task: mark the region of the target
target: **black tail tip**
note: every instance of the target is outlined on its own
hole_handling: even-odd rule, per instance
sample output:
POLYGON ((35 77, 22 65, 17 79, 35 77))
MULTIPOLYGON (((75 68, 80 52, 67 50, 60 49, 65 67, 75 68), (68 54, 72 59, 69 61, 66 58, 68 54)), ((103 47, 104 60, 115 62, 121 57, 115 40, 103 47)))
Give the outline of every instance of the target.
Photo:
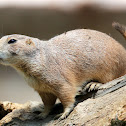
POLYGON ((121 33, 124 37, 126 40, 126 26, 121 24, 117 22, 113 22, 112 25, 115 29, 121 33))
POLYGON ((117 22, 113 22, 112 24, 112 28, 113 27, 118 30, 118 28, 119 30, 121 26, 122 25, 117 22))

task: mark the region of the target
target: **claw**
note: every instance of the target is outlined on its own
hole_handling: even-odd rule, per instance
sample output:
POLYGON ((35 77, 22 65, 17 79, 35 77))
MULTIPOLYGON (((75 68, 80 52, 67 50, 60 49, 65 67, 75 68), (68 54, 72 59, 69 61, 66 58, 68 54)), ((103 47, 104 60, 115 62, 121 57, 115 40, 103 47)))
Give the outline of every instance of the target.
POLYGON ((83 95, 84 93, 85 92, 90 92, 94 90, 94 91, 97 90, 98 90, 98 88, 103 84, 96 82, 92 82, 88 83, 85 87, 81 87, 83 88, 82 91, 80 91, 83 95))
POLYGON ((60 118, 61 117, 63 113, 59 113, 61 114, 57 114, 54 118, 54 120, 55 120, 59 119, 57 120, 61 121, 60 118))
POLYGON ((59 114, 54 117, 54 121, 56 119, 58 119, 58 121, 60 121, 67 118, 73 109, 74 108, 74 104, 71 104, 71 105, 65 108, 64 112, 59 114))

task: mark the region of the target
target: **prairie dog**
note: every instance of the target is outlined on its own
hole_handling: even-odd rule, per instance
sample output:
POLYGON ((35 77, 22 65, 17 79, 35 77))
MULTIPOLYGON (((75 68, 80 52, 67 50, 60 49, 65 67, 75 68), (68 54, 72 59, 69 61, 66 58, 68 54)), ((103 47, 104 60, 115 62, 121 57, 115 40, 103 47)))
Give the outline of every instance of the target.
POLYGON ((116 40, 105 34, 94 30, 84 29, 78 29, 76 30, 72 30, 57 36, 47 41, 43 41, 38 39, 23 35, 14 34, 5 36, 0 39, 0 63, 2 64, 11 66, 23 74, 24 77, 30 86, 34 88, 39 94, 43 102, 45 107, 43 112, 37 117, 44 118, 48 115, 52 108, 55 102, 58 97, 64 107, 64 111, 59 119, 63 119, 68 116, 71 110, 73 109, 75 100, 75 96, 78 91, 78 88, 82 86, 86 82, 91 80, 96 81, 103 84, 114 79, 126 74, 126 51, 123 46, 119 44, 116 40))

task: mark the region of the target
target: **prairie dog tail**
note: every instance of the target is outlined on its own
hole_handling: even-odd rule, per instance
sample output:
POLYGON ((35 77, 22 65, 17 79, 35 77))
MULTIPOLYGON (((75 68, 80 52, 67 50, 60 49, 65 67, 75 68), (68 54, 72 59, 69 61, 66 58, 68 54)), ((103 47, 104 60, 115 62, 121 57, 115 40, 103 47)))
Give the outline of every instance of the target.
POLYGON ((112 25, 115 29, 119 31, 124 37, 126 40, 126 26, 118 23, 119 22, 113 22, 112 25))

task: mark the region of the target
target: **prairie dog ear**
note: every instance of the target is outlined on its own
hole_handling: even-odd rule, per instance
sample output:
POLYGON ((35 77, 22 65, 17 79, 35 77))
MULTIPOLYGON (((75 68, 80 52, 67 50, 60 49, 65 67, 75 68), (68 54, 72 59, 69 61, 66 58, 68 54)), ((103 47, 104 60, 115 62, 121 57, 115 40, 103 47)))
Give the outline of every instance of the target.
POLYGON ((27 39, 26 42, 27 45, 30 45, 35 46, 34 42, 30 39, 27 39))

